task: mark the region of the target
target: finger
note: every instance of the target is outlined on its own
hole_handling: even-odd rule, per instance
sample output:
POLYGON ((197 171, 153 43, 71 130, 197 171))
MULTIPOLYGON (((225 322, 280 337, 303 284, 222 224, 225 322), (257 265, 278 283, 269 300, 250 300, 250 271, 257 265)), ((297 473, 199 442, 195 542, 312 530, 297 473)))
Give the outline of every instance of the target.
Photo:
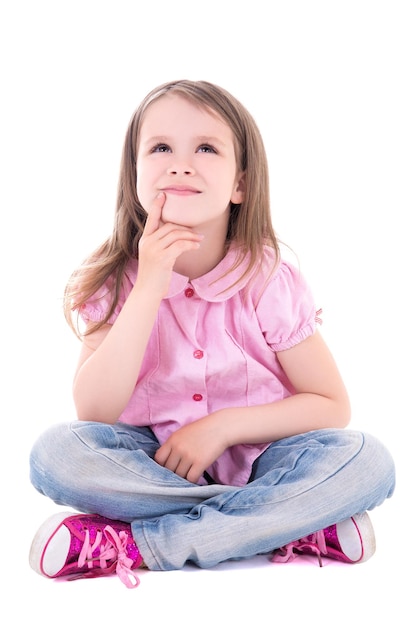
POLYGON ((180 467, 181 463, 181 457, 173 453, 171 453, 162 465, 162 466, 176 474, 183 477, 181 473, 180 467))
POLYGON ((183 457, 175 452, 167 446, 163 445, 156 453, 154 459, 157 463, 181 477, 186 478, 192 467, 192 462, 183 457))
POLYGON ((192 468, 192 462, 186 459, 181 458, 180 462, 178 463, 176 468, 173 471, 179 476, 186 479, 192 468))
POLYGON ((154 459, 158 464, 165 468, 175 472, 182 458, 172 449, 170 445, 167 442, 159 448, 155 454, 154 459))
POLYGON ((170 454, 171 450, 167 445, 162 445, 156 452, 154 456, 154 459, 159 465, 164 466, 170 454))
POLYGON ((150 234, 156 231, 160 227, 162 212, 166 197, 164 193, 160 191, 152 203, 149 211, 144 230, 144 234, 150 234))
POLYGON ((186 475, 184 477, 188 482, 197 483, 202 475, 204 470, 201 470, 193 465, 190 468, 186 475))
POLYGON ((181 252, 181 247, 186 246, 188 249, 188 243, 199 243, 204 239, 204 235, 193 231, 186 227, 179 226, 172 224, 165 224, 160 227, 158 232, 159 238, 165 248, 167 249, 178 244, 181 252))

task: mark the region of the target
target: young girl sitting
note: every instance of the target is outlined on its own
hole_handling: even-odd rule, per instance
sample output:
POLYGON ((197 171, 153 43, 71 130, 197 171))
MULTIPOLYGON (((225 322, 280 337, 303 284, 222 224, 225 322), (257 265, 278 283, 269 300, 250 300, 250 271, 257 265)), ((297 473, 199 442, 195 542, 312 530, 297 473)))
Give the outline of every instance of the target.
POLYGON ((260 133, 250 113, 226 90, 207 82, 182 80, 162 85, 147 95, 131 119, 124 144, 113 233, 72 275, 65 293, 65 316, 83 342, 74 382, 74 398, 78 421, 56 425, 40 436, 31 453, 31 479, 35 488, 59 504, 75 510, 53 515, 38 531, 31 547, 30 566, 47 577, 96 576, 116 572, 129 588, 138 585, 137 567, 168 571, 192 563, 206 569, 226 560, 269 554, 274 561, 286 561, 302 551, 356 564, 372 556, 376 542, 367 512, 393 493, 395 477, 392 457, 374 436, 347 429, 350 418, 349 399, 335 362, 318 329, 314 299, 298 268, 282 259, 271 221, 267 161, 260 133))

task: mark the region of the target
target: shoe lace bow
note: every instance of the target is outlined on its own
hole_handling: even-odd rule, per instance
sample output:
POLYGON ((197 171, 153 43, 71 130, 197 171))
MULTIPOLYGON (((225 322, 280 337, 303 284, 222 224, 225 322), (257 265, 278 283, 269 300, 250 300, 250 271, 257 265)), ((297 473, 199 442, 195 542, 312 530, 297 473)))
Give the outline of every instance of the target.
POLYGON ((131 568, 133 564, 133 560, 127 556, 127 552, 128 534, 122 530, 119 534, 108 524, 103 531, 97 530, 96 536, 94 542, 91 542, 89 529, 85 529, 85 537, 84 542, 79 554, 78 563, 78 567, 82 567, 86 565, 91 568, 91 572, 80 574, 83 577, 98 577, 115 571, 122 582, 129 588, 133 588, 138 586, 140 582, 139 578, 131 568), (99 548, 99 555, 93 556, 94 552, 99 548), (93 564, 99 562, 100 570, 93 564), (103 538, 103 534, 106 541, 102 544, 103 538), (107 561, 111 561, 110 565, 107 565, 107 561))
POLYGON ((300 539, 293 541, 286 545, 276 550, 273 555, 271 560, 274 562, 279 563, 292 561, 298 555, 296 554, 305 552, 311 554, 315 554, 318 559, 320 567, 322 567, 322 561, 321 556, 327 554, 327 549, 323 529, 300 539))

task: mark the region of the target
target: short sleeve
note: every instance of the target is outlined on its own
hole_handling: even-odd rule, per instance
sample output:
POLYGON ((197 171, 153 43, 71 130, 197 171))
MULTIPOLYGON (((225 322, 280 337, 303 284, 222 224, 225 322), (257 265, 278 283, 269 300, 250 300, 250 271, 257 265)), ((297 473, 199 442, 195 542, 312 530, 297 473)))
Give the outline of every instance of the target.
POLYGON ((282 261, 263 292, 256 308, 258 320, 267 343, 272 350, 276 352, 285 350, 293 347, 314 333, 316 326, 316 309, 312 293, 306 281, 298 269, 288 262, 282 261))
MULTIPOLYGON (((100 322, 104 320, 109 311, 112 304, 113 295, 110 281, 108 281, 85 303, 79 309, 79 314, 84 323, 95 322, 100 322)), ((106 323, 113 324, 120 312, 133 286, 131 272, 127 271, 123 278, 118 301, 115 310, 106 323)))

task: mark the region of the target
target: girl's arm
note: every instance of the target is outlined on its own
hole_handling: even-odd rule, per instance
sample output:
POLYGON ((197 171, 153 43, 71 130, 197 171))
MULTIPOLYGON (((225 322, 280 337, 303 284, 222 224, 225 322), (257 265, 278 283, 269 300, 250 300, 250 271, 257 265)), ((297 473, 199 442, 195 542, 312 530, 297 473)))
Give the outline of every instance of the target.
POLYGON ((115 423, 127 404, 133 392, 140 370, 147 345, 156 317, 159 306, 168 289, 175 260, 184 252, 198 248, 201 237, 187 228, 171 224, 161 224, 160 220, 164 199, 164 193, 156 198, 148 217, 144 231, 139 244, 139 257, 140 261, 137 279, 118 316, 113 325, 105 325, 84 339, 74 381, 73 394, 78 418, 82 420, 115 423))
POLYGON ((250 407, 229 408, 217 411, 174 432, 156 453, 155 458, 157 462, 192 482, 196 482, 204 471, 219 457, 226 448, 238 444, 248 444, 265 443, 312 430, 330 427, 342 428, 346 426, 350 419, 350 403, 345 387, 333 358, 320 334, 317 332, 296 346, 277 354, 278 359, 295 390, 295 395, 272 403, 250 407))
POLYGON ((259 443, 277 440, 286 437, 321 428, 343 428, 350 422, 350 404, 347 392, 335 362, 322 336, 317 330, 313 335, 301 342, 293 348, 277 353, 277 358, 294 388, 295 394, 280 401, 252 408, 233 409, 228 413, 226 430, 230 445, 237 443, 259 443))
POLYGON ((160 302, 153 294, 141 289, 133 288, 113 326, 106 325, 84 338, 74 380, 73 395, 78 419, 111 423, 115 423, 123 410, 132 394, 138 376, 148 340, 160 302))

